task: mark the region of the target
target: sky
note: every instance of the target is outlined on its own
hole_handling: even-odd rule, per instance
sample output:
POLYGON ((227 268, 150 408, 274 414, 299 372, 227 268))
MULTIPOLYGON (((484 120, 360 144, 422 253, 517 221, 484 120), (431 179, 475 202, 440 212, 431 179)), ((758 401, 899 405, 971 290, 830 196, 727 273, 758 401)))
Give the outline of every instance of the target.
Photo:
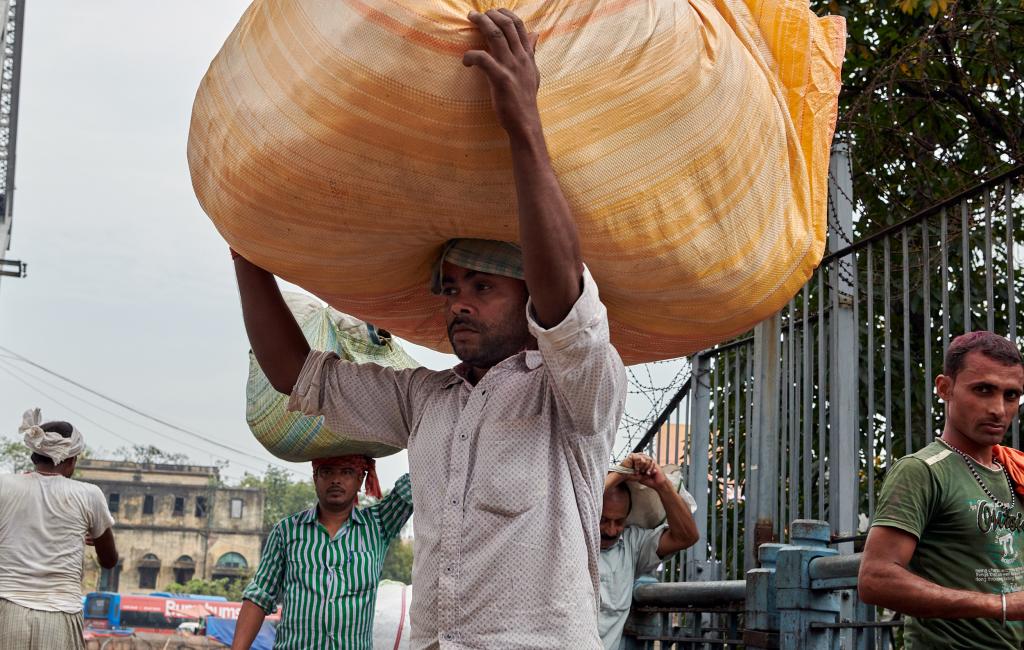
MULTIPOLYGON (((191 188, 185 153, 191 106, 201 77, 249 2, 243 0, 105 1, 100 11, 94 3, 54 0, 26 5, 12 243, 6 257, 28 262, 28 278, 0 280, 0 344, 31 361, 134 408, 246 454, 241 455, 145 419, 0 352, 0 437, 15 438, 22 411, 38 405, 46 418, 74 421, 100 457, 126 444, 155 445, 169 452, 184 453, 197 464, 231 461, 224 474, 230 481, 274 463, 308 476, 309 466, 276 460, 250 435, 244 419, 248 351, 228 249, 201 209, 191 188)), ((634 370, 644 383, 669 386, 681 365, 678 361, 634 370)), ((405 452, 377 461, 382 485, 388 487, 408 468, 405 452)), ((439 369, 453 366, 455 358, 405 343, 405 349, 424 366, 439 369)), ((628 411, 642 417, 653 408, 641 394, 632 397, 628 411)))

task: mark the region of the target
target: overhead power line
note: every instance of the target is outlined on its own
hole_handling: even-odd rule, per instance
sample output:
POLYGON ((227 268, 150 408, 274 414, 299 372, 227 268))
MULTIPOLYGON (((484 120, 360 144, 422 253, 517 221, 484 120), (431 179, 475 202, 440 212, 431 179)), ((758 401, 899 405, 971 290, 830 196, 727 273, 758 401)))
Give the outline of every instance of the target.
POLYGON ((227 451, 256 460, 262 463, 270 464, 289 471, 296 472, 293 468, 285 466, 238 449, 215 440, 207 436, 180 426, 158 417, 152 415, 94 389, 86 385, 39 364, 7 347, 0 345, 0 349, 13 356, 15 360, 29 365, 70 384, 82 390, 146 419, 154 422, 173 430, 227 451))
POLYGON ((0 371, 10 376, 16 381, 29 388, 50 400, 57 405, 71 413, 100 428, 105 430, 113 436, 126 443, 133 444, 132 440, 114 431, 108 429, 102 425, 92 420, 72 407, 54 397, 11 370, 6 364, 0 363, 0 371))
MULTIPOLYGON (((131 439, 92 419, 80 411, 68 405, 34 384, 28 381, 24 376, 16 374, 7 363, 0 362, 0 371, 8 375, 14 380, 30 389, 97 428, 108 433, 118 439, 131 445, 136 444, 140 441, 131 439)), ((95 404, 39 377, 31 376, 33 380, 75 399, 91 407, 118 418, 133 426, 163 437, 163 432, 131 421, 123 416, 95 404)), ((263 473, 264 468, 251 465, 230 457, 208 452, 212 457, 234 463, 243 468, 263 473)), ((3 359, 13 359, 13 357, 5 356, 0 356, 3 359)), ((294 472, 292 468, 283 468, 294 472)))

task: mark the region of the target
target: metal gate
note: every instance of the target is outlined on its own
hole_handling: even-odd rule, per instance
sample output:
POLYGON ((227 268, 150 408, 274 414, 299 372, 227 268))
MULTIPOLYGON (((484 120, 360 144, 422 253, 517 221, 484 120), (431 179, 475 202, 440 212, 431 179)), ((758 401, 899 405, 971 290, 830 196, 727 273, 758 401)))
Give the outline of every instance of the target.
MULTIPOLYGON (((1020 242, 1024 242, 1024 165, 1013 169, 873 235, 853 241, 854 210, 846 151, 841 145, 833 152, 829 212, 829 252, 811 279, 784 309, 735 341, 698 353, 691 358, 691 376, 635 447, 662 460, 679 462, 699 505, 697 516, 702 541, 666 565, 664 581, 741 579, 755 565, 755 551, 761 543, 786 539, 788 521, 798 518, 828 520, 839 551, 849 554, 864 537, 882 479, 894 460, 927 444, 940 432, 943 412, 932 387, 950 340, 962 332, 987 328, 1020 343, 1016 311, 1022 286, 1020 242)), ((1019 448, 1019 424, 1014 422, 1010 443, 1019 448)))

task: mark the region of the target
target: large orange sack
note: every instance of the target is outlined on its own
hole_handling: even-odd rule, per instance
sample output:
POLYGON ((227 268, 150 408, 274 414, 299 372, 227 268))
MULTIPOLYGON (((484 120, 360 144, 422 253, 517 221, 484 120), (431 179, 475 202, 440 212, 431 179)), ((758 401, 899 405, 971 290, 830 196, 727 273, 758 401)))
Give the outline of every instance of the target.
MULTIPOLYGON (((539 104, 553 164, 578 224, 584 253, 609 311, 614 342, 627 364, 680 356, 740 333, 780 308, 805 283, 824 251, 828 156, 835 123, 844 41, 842 18, 814 16, 805 2, 785 0, 551 0, 524 2, 506 1, 540 37, 536 57, 542 76, 539 104)), ((315 293, 336 308, 422 345, 448 350, 439 301, 428 293, 429 270, 445 240, 455 237, 517 240, 517 217, 507 138, 497 124, 482 73, 461 66, 461 55, 483 43, 465 15, 501 5, 481 0, 255 0, 214 60, 196 96, 187 153, 195 190, 202 206, 229 244, 253 262, 315 293)))

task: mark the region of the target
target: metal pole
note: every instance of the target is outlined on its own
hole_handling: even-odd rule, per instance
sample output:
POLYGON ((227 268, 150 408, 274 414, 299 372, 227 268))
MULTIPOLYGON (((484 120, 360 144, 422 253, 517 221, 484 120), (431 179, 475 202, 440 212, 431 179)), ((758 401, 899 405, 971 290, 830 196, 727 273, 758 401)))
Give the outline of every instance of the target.
MULTIPOLYGON (((859 367, 857 339, 858 334, 854 311, 853 275, 857 272, 854 255, 835 259, 830 267, 830 281, 832 288, 832 314, 830 319, 829 356, 831 378, 829 382, 829 509, 831 530, 839 536, 850 537, 857 533, 859 464, 857 451, 859 438, 856 395, 859 367)), ((852 181, 848 155, 848 145, 841 140, 833 145, 831 161, 829 209, 833 211, 828 244, 834 249, 841 247, 842 240, 853 241, 852 181)), ((851 619, 854 614, 852 600, 841 601, 842 617, 851 619)), ((841 634, 847 648, 852 648, 854 640, 853 630, 844 630, 841 634)), ((853 553, 853 542, 838 544, 837 550, 842 554, 853 553)))
POLYGON ((754 411, 752 436, 747 444, 754 443, 748 477, 749 490, 745 520, 745 565, 748 570, 756 566, 757 549, 761 544, 774 541, 774 530, 776 523, 779 486, 779 438, 778 421, 779 417, 780 317, 777 313, 755 326, 754 411))
MULTIPOLYGON (((15 165, 22 54, 24 35, 25 0, 4 0, 0 5, 2 12, 3 30, 0 59, 0 102, 8 106, 8 114, 0 119, 0 178, 3 184, 0 188, 0 198, 3 204, 0 208, 0 260, 3 260, 10 245, 12 224, 15 165)), ((12 261, 10 265, 16 265, 18 271, 0 274, 22 277, 24 273, 24 266, 12 261)))
MULTIPOLYGON (((1007 289, 1008 335, 1013 344, 1018 346, 1016 319, 1017 299, 1014 269, 1014 250, 1015 240, 1014 236, 1012 186, 1008 179, 1004 185, 1005 213, 1005 236, 1007 272, 1006 277, 1007 289)), ((1019 448, 1019 417, 1013 420, 1012 429, 1012 444, 1013 448, 1019 448)))
POLYGON ((932 271, 930 259, 929 221, 923 221, 921 229, 922 238, 923 290, 923 317, 922 330, 925 334, 924 339, 924 366, 925 370, 922 397, 925 409, 925 422, 927 427, 923 444, 931 444, 935 431, 932 413, 933 392, 932 387, 932 354, 931 343, 934 336, 931 312, 930 280, 932 271))
POLYGON ((707 579, 705 575, 708 563, 708 552, 709 490, 708 479, 710 440, 710 426, 709 413, 711 393, 710 378, 710 361, 706 356, 699 354, 693 358, 691 379, 693 388, 690 427, 690 485, 698 506, 694 515, 698 530, 700 541, 691 548, 686 571, 686 580, 693 581, 707 579))

